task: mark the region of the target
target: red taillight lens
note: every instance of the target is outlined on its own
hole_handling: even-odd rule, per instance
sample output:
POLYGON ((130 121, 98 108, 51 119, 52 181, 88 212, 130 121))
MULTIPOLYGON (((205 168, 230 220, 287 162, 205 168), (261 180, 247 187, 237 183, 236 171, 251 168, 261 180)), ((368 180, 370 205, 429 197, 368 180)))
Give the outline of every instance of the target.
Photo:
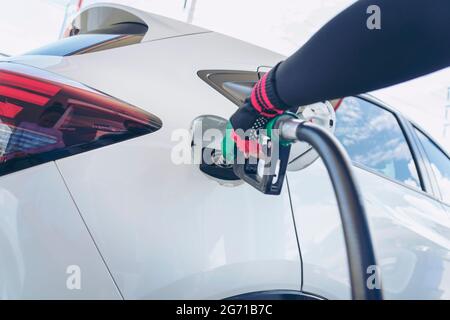
POLYGON ((15 100, 31 103, 39 106, 43 106, 62 89, 55 85, 23 76, 7 72, 0 71, 0 96, 15 100))
POLYGON ((162 124, 159 118, 138 108, 96 91, 82 85, 34 68, 5 63, 0 63, 0 175, 37 164, 53 160, 159 130, 162 124))
POLYGON ((41 81, 26 77, 26 76, 9 73, 0 71, 0 78, 1 82, 13 87, 17 87, 50 97, 52 97, 58 93, 61 89, 59 86, 41 81))
POLYGON ((49 97, 43 96, 23 90, 15 88, 8 86, 4 86, 0 85, 0 96, 34 104, 39 106, 43 106, 49 101, 49 97))
POLYGON ((15 118, 18 113, 23 109, 23 107, 7 102, 0 102, 0 117, 9 118, 15 118))

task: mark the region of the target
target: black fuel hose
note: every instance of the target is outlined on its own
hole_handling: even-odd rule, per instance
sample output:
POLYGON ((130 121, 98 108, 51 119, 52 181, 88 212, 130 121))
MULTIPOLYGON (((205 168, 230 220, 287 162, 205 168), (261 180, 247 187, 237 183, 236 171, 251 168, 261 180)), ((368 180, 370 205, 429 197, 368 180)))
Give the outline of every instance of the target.
POLYGON ((321 157, 329 174, 337 201, 340 213, 343 229, 348 261, 352 294, 352 298, 356 300, 382 300, 382 295, 381 289, 371 288, 367 285, 368 273, 368 267, 377 265, 368 225, 366 212, 360 192, 352 170, 351 160, 338 140, 330 133, 321 127, 312 123, 298 120, 289 120, 287 121, 280 121, 278 126, 281 130, 281 136, 286 139, 303 141, 309 143, 321 157))

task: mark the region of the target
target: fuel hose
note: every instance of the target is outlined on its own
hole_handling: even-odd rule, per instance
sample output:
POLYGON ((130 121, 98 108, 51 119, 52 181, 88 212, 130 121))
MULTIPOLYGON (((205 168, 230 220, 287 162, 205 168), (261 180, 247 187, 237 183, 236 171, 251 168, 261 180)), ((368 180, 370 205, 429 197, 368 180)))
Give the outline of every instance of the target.
POLYGON ((356 300, 382 300, 381 288, 372 288, 367 285, 369 267, 377 266, 369 229, 366 212, 360 192, 352 170, 352 165, 348 155, 337 139, 325 129, 315 124, 297 119, 285 119, 281 116, 275 125, 275 129, 279 127, 281 138, 292 141, 303 141, 309 143, 316 151, 323 161, 330 177, 337 201, 343 228, 349 268, 352 296, 356 300))

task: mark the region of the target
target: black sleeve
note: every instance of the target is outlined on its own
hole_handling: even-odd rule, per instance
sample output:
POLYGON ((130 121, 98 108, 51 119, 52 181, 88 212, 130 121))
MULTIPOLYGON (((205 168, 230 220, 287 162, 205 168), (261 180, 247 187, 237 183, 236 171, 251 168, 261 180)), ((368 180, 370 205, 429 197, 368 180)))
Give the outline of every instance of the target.
POLYGON ((298 106, 328 99, 338 98, 379 89, 424 75, 446 67, 450 65, 450 0, 362 0, 353 4, 330 21, 323 27, 300 49, 277 67, 274 84, 279 97, 287 106, 298 106), (366 12, 370 5, 377 5, 380 9, 380 29, 368 29, 367 20, 372 14, 366 12))

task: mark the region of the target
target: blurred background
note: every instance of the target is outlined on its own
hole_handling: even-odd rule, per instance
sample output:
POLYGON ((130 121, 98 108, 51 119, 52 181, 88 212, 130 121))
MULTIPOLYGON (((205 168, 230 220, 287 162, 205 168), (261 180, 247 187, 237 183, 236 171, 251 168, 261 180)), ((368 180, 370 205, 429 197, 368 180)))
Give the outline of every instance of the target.
MULTIPOLYGON (((193 24, 238 38, 285 55, 292 53, 326 22, 354 1, 350 0, 222 0, 111 0, 107 1, 91 0, 0 0, 0 55, 16 55, 57 40, 61 35, 66 25, 77 12, 81 8, 97 2, 119 3, 162 15, 193 24)), ((450 152, 450 68, 432 74, 400 85, 373 92, 375 96, 398 109, 426 130, 450 152)))

